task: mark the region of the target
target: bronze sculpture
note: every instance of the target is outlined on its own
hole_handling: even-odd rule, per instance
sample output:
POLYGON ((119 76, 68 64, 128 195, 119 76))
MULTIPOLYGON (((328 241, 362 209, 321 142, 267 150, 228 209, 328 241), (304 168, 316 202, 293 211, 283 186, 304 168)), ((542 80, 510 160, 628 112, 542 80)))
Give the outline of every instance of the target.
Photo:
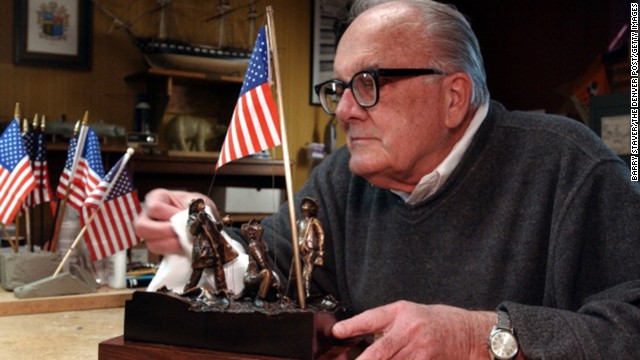
POLYGON ((319 205, 317 200, 311 197, 304 197, 301 202, 300 208, 302 213, 302 218, 297 221, 298 239, 299 249, 303 265, 302 279, 304 285, 305 295, 308 299, 311 296, 310 287, 311 278, 314 266, 322 266, 324 262, 324 231, 319 221, 316 217, 319 209, 319 205))
POLYGON ((215 296, 220 303, 226 306, 229 306, 229 297, 223 265, 237 258, 238 254, 224 238, 220 232, 222 224, 215 222, 210 215, 205 212, 205 205, 203 199, 194 199, 189 206, 189 215, 187 223, 187 231, 193 238, 192 263, 192 272, 189 280, 184 289, 184 293, 188 292, 196 287, 202 275, 203 271, 207 268, 212 268, 216 287, 215 296))
POLYGON ((253 304, 257 307, 264 307, 263 301, 274 298, 273 294, 277 292, 280 288, 280 282, 278 277, 269 264, 267 254, 268 249, 266 245, 262 240, 262 236, 264 229, 262 225, 254 220, 241 225, 241 232, 248 242, 249 263, 243 279, 244 289, 239 298, 253 297, 253 304))

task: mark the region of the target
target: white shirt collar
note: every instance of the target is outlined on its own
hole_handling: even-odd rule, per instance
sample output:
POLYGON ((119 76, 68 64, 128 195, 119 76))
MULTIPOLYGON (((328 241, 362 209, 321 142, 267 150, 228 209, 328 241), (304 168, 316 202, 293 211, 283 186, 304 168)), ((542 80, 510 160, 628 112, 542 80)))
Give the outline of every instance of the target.
POLYGON ((419 182, 411 193, 392 190, 391 191, 402 198, 407 204, 414 204, 430 197, 444 184, 454 170, 459 164, 464 154, 468 149, 474 136, 486 117, 488 112, 489 104, 485 103, 479 107, 462 137, 453 147, 451 151, 443 161, 430 173, 422 177, 419 182))

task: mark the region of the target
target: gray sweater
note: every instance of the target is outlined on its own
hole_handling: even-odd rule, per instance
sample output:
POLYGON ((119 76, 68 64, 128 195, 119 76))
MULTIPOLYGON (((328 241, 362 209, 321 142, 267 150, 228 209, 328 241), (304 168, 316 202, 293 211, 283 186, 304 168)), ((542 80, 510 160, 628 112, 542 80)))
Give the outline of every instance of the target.
MULTIPOLYGON (((325 265, 314 270, 315 292, 332 294, 356 313, 401 299, 428 304, 445 304, 471 309, 491 310, 501 306, 510 313, 523 352, 529 359, 640 359, 640 185, 631 181, 629 168, 587 128, 575 121, 547 115, 506 111, 500 104, 493 102, 488 115, 460 164, 444 186, 431 198, 410 206, 391 192, 371 185, 363 178, 354 175, 348 170, 349 153, 344 147, 327 158, 317 167, 296 197, 296 204, 307 194, 320 200, 320 216, 326 235, 325 265)), ((286 205, 278 213, 263 222, 271 253, 283 275, 289 272, 291 253, 289 222, 286 205)))

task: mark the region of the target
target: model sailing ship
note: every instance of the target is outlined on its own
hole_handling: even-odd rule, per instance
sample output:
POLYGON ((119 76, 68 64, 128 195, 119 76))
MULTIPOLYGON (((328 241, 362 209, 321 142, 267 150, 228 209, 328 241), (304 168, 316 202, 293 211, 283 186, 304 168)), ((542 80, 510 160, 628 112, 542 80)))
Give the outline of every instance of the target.
POLYGON ((245 73, 251 54, 252 41, 255 37, 255 23, 258 16, 256 7, 259 0, 248 0, 243 3, 236 2, 232 5, 229 0, 219 0, 217 7, 217 15, 208 16, 204 15, 202 19, 191 19, 183 18, 182 21, 193 22, 197 28, 196 33, 208 35, 205 40, 212 43, 197 43, 188 39, 195 36, 184 35, 185 38, 178 38, 177 33, 179 29, 172 29, 169 25, 174 17, 187 15, 188 11, 182 8, 197 8, 201 11, 189 11, 202 16, 205 12, 206 4, 196 1, 157 0, 154 7, 131 20, 125 15, 119 16, 111 11, 104 0, 92 0, 98 9, 113 21, 113 27, 125 30, 133 39, 134 43, 140 50, 146 62, 151 68, 197 72, 220 75, 241 76, 245 73), (247 10, 246 17, 242 24, 248 43, 240 46, 227 45, 226 32, 230 15, 239 10, 247 10), (148 35, 137 29, 136 22, 148 16, 157 18, 158 27, 155 33, 148 35), (218 25, 217 40, 213 40, 216 34, 209 24, 216 21, 218 25))

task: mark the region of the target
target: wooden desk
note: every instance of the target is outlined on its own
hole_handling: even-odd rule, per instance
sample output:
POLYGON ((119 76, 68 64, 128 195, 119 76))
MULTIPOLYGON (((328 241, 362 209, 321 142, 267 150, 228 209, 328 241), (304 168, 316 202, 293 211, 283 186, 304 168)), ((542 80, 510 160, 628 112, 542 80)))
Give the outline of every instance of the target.
POLYGON ((124 307, 115 308, 25 315, 5 316, 0 317, 0 358, 5 359, 30 359, 37 360, 44 359, 55 360, 59 359, 88 360, 98 359, 99 343, 105 340, 122 334, 124 326, 124 307))
POLYGON ((89 294, 23 299, 18 299, 10 292, 0 288, 0 359, 97 359, 99 342, 122 333, 124 328, 124 302, 131 298, 134 289, 116 290, 101 288, 98 292, 89 294))

